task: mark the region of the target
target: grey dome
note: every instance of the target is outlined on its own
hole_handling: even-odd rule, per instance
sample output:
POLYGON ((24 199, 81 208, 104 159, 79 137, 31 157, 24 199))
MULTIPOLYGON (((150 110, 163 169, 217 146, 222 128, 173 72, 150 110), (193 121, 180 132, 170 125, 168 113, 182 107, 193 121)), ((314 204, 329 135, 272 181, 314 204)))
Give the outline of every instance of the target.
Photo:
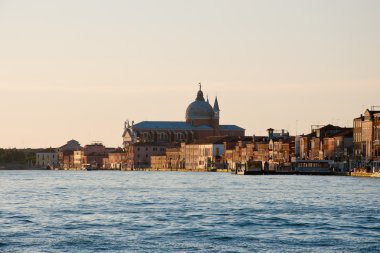
POLYGON ((186 111, 186 119, 212 119, 213 115, 213 110, 212 106, 208 103, 204 101, 198 100, 196 100, 189 105, 186 111))

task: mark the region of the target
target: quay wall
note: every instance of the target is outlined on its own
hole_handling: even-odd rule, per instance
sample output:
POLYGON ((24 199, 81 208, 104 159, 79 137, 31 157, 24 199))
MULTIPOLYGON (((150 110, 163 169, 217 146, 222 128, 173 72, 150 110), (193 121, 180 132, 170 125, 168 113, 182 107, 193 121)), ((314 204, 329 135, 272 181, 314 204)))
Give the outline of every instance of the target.
POLYGON ((351 176, 358 177, 380 177, 380 174, 378 173, 361 172, 360 172, 351 172, 351 176))
POLYGON ((214 170, 212 171, 204 169, 181 169, 163 168, 127 168, 125 169, 121 169, 124 171, 171 171, 188 172, 217 172, 214 170))

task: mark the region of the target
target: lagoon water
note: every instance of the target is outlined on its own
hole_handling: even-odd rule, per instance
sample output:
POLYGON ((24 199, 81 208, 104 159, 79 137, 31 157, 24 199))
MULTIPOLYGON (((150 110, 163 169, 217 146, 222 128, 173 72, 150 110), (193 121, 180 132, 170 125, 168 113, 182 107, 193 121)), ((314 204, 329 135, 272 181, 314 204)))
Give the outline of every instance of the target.
POLYGON ((241 176, 218 173, 85 171, 0 171, 0 252, 213 252, 380 252, 380 179, 322 176, 241 176))

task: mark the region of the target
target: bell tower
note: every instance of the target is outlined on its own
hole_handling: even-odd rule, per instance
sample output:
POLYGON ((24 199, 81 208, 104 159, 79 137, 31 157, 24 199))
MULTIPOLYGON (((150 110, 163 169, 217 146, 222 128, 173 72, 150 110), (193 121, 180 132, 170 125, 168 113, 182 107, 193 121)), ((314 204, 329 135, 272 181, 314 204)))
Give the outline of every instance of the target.
POLYGON ((214 129, 220 128, 219 127, 220 111, 217 97, 216 97, 214 102, 213 111, 212 125, 214 129))

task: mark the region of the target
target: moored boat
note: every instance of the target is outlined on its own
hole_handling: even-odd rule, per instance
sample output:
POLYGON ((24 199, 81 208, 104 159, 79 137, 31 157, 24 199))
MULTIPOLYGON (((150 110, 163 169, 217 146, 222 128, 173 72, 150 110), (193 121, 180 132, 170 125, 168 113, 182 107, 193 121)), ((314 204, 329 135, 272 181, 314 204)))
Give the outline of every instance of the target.
POLYGON ((293 164, 293 170, 299 174, 303 174, 307 175, 311 174, 320 175, 329 175, 333 174, 334 170, 333 169, 333 161, 329 160, 296 160, 293 164))

